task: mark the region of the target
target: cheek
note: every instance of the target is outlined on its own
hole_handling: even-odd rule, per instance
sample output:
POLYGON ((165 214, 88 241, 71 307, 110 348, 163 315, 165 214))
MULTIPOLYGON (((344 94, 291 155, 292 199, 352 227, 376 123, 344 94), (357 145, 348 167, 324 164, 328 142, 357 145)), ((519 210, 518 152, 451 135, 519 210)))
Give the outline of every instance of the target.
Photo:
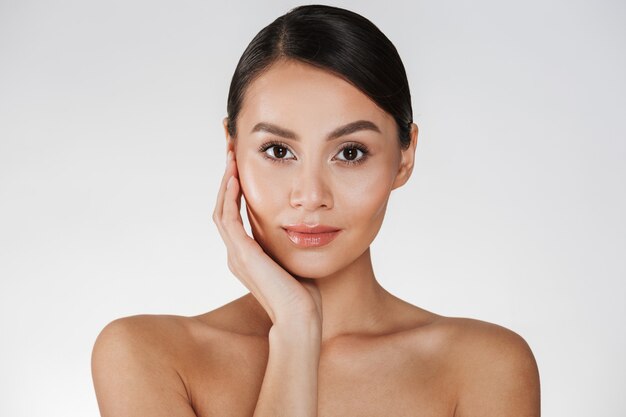
POLYGON ((384 215, 391 189, 392 180, 388 170, 381 166, 381 169, 365 169, 360 171, 350 178, 346 178, 341 187, 342 191, 337 197, 336 203, 341 202, 344 211, 350 213, 350 223, 370 224, 374 227, 378 226, 384 215))
POLYGON ((274 211, 280 206, 282 195, 279 191, 285 189, 285 176, 276 175, 276 172, 263 165, 263 162, 253 161, 249 163, 242 162, 239 166, 240 183, 242 188, 242 192, 248 206, 255 212, 261 214, 274 211))

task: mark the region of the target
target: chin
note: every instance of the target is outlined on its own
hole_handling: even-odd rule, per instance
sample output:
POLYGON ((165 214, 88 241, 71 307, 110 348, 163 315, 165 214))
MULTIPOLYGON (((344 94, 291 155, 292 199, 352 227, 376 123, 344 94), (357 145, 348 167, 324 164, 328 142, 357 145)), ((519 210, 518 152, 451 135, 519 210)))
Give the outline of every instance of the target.
POLYGON ((317 249, 295 249, 289 246, 278 249, 275 248, 266 252, 271 258, 290 274, 295 277, 299 278, 322 279, 333 275, 342 270, 357 260, 363 254, 350 251, 346 251, 344 247, 317 249))
POLYGON ((297 260, 290 260, 289 264, 294 264, 292 265, 286 265, 283 263, 279 263, 283 268, 294 277, 299 278, 322 279, 336 273, 339 269, 337 266, 330 262, 317 262, 312 265, 304 265, 301 263, 297 263, 297 260))

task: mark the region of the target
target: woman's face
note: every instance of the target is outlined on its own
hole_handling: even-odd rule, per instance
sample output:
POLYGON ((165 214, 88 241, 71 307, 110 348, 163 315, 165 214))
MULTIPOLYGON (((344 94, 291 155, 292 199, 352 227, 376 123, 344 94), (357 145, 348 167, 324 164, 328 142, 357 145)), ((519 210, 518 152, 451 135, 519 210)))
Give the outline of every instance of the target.
POLYGON ((289 272, 300 277, 321 278, 338 271, 356 260, 366 251, 381 227, 390 193, 405 182, 411 174, 416 138, 407 151, 401 151, 394 119, 359 90, 341 78, 321 69, 296 61, 280 61, 250 84, 246 92, 237 124, 238 135, 234 146, 241 187, 253 235, 264 251, 289 272), (322 246, 298 247, 289 237, 283 226, 304 223, 310 225, 329 225, 341 230, 331 242, 322 246), (327 138, 339 128, 357 121, 370 121, 371 127, 327 138))

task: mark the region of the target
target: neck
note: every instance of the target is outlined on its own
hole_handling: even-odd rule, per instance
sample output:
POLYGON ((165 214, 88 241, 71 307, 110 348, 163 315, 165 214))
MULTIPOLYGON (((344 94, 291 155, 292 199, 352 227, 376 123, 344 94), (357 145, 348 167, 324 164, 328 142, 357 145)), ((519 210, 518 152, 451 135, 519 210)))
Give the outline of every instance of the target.
POLYGON ((352 263, 343 269, 329 276, 314 280, 321 293, 323 318, 322 325, 322 342, 343 335, 372 333, 380 330, 384 324, 384 320, 392 297, 377 281, 373 270, 369 247, 363 254, 352 263))
MULTIPOLYGON (((338 337, 354 334, 362 334, 385 333, 394 325, 390 321, 396 313, 402 312, 398 308, 402 301, 385 290, 375 278, 370 255, 369 247, 362 255, 349 265, 329 276, 314 279, 321 293, 323 318, 322 323, 322 343, 338 337)), ((263 308, 254 297, 251 292, 244 297, 250 304, 251 308, 255 311, 254 316, 259 318, 267 332, 272 324, 263 308)))

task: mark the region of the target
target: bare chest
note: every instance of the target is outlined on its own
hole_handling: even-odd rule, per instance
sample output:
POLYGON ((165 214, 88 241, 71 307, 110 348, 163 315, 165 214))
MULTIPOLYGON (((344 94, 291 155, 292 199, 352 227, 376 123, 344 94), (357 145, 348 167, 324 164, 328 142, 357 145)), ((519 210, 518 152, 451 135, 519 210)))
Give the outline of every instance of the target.
MULTIPOLYGON (((454 410, 454 399, 445 367, 418 355, 396 343, 360 345, 338 343, 321 351, 318 381, 318 417, 361 416, 452 417, 454 410)), ((260 392, 267 363, 268 345, 263 343, 252 343, 244 346, 240 344, 235 348, 213 353, 212 358, 196 362, 197 366, 190 373, 188 383, 194 409, 199 417, 252 416, 260 392)))

